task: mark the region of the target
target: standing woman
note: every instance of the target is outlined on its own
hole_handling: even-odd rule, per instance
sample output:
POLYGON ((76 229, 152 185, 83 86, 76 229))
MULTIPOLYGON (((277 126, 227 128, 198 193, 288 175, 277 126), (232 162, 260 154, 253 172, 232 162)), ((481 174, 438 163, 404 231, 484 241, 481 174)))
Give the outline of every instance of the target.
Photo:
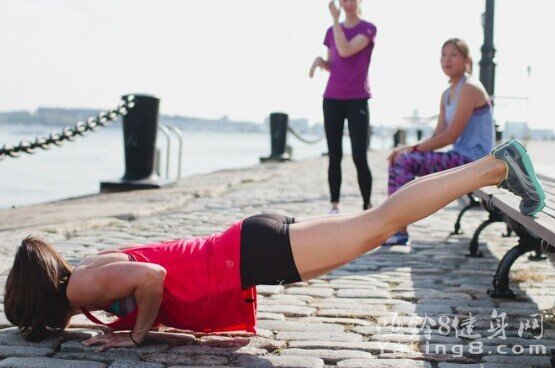
POLYGON ((342 141, 345 117, 347 119, 351 143, 353 160, 357 171, 357 177, 363 201, 364 211, 372 206, 370 200, 372 184, 372 176, 367 162, 368 134, 370 128, 368 100, 371 96, 368 81, 368 70, 374 45, 374 38, 376 34, 376 27, 371 23, 361 19, 361 0, 340 0, 340 8, 336 7, 334 1, 329 2, 329 8, 333 21, 333 26, 328 29, 323 43, 328 47, 327 60, 317 56, 312 65, 309 74, 311 78, 316 68, 327 70, 330 74, 324 94, 323 107, 325 129, 329 154, 328 180, 330 189, 332 207, 330 213, 334 214, 339 212, 341 177, 342 141), (339 22, 341 7, 344 11, 346 16, 343 23, 339 22))
MULTIPOLYGON (((449 79, 450 86, 441 94, 438 122, 433 136, 410 147, 400 147, 393 150, 389 157, 389 167, 388 194, 390 195, 417 176, 422 176, 456 167, 476 160, 488 154, 492 150, 494 139, 494 128, 492 110, 488 94, 480 82, 471 78, 472 70, 472 62, 468 46, 462 39, 453 38, 446 41, 442 46, 440 59, 442 70, 449 79), (434 151, 453 144, 453 148, 446 152, 440 152, 434 151)), ((410 239, 406 227, 403 227, 383 245, 409 245, 410 239)))

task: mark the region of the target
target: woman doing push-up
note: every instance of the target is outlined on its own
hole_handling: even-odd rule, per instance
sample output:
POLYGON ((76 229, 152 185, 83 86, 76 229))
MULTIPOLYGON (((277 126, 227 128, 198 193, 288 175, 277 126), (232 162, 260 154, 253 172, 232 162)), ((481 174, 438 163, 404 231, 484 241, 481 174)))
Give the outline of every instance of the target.
POLYGON ((524 147, 514 140, 493 150, 492 154, 475 162, 415 180, 393 194, 382 205, 360 213, 314 218, 292 218, 275 215, 256 215, 237 222, 223 232, 208 237, 169 241, 110 251, 86 258, 73 268, 48 244, 36 238, 25 238, 18 250, 7 280, 4 301, 5 316, 30 340, 40 340, 52 329, 64 329, 73 315, 83 313, 97 323, 102 323, 91 315, 89 311, 106 310, 117 317, 109 326, 116 330, 131 331, 123 333, 113 332, 87 339, 84 344, 99 345, 98 351, 113 347, 133 347, 144 342, 150 329, 159 325, 205 332, 241 330, 255 332, 256 284, 287 284, 315 278, 339 267, 375 248, 394 232, 437 211, 460 196, 484 186, 499 185, 512 191, 522 198, 521 211, 531 216, 543 208, 545 196, 524 147))

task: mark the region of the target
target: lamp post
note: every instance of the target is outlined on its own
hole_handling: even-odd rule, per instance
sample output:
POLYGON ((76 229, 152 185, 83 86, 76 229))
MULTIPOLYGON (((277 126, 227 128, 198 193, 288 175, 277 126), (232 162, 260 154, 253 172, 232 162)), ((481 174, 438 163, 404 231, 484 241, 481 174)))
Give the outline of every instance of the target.
POLYGON ((495 78, 495 64, 494 59, 496 50, 495 50, 493 42, 494 24, 494 10, 495 0, 486 0, 486 10, 482 17, 482 23, 484 31, 484 41, 481 50, 481 55, 482 57, 479 63, 480 67, 480 80, 483 85, 490 96, 494 96, 495 78))
MULTIPOLYGON (((481 50, 481 59, 479 63, 480 67, 480 80, 490 97, 494 98, 495 82, 495 64, 494 59, 495 55, 495 51, 493 39, 494 29, 494 12, 495 0, 486 0, 486 8, 485 13, 482 14, 482 23, 484 31, 484 41, 481 50)), ((499 126, 496 122, 495 127, 495 139, 498 143, 502 137, 502 133, 499 129, 499 126)))

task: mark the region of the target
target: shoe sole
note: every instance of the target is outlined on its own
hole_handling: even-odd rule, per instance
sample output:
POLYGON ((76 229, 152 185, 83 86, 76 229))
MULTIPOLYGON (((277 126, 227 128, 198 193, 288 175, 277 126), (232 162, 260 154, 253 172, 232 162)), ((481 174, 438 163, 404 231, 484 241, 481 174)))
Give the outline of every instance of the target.
POLYGON ((537 192, 540 199, 540 202, 536 209, 528 215, 532 216, 536 214, 542 210, 545 206, 545 193, 538 179, 536 174, 531 160, 524 146, 519 142, 515 140, 513 145, 519 153, 521 155, 521 159, 528 174, 531 179, 535 189, 537 192))

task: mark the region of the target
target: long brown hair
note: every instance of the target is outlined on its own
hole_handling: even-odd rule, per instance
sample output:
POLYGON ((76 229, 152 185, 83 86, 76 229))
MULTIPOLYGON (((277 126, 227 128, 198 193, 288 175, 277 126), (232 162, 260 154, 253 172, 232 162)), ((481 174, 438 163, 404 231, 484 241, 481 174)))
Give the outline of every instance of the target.
POLYGON ((67 283, 72 271, 71 266, 47 243, 35 237, 28 237, 23 240, 16 253, 13 265, 10 271, 6 282, 4 302, 5 315, 10 322, 19 328, 25 339, 32 341, 39 341, 46 337, 49 330, 56 329, 64 329, 68 324, 71 316, 69 303, 66 296, 67 283))
POLYGON ((449 44, 454 46, 468 61, 468 63, 466 66, 466 71, 468 74, 472 74, 473 70, 473 63, 472 59, 470 55, 470 52, 468 44, 463 40, 458 38, 453 38, 449 39, 443 44, 442 49, 449 44))

